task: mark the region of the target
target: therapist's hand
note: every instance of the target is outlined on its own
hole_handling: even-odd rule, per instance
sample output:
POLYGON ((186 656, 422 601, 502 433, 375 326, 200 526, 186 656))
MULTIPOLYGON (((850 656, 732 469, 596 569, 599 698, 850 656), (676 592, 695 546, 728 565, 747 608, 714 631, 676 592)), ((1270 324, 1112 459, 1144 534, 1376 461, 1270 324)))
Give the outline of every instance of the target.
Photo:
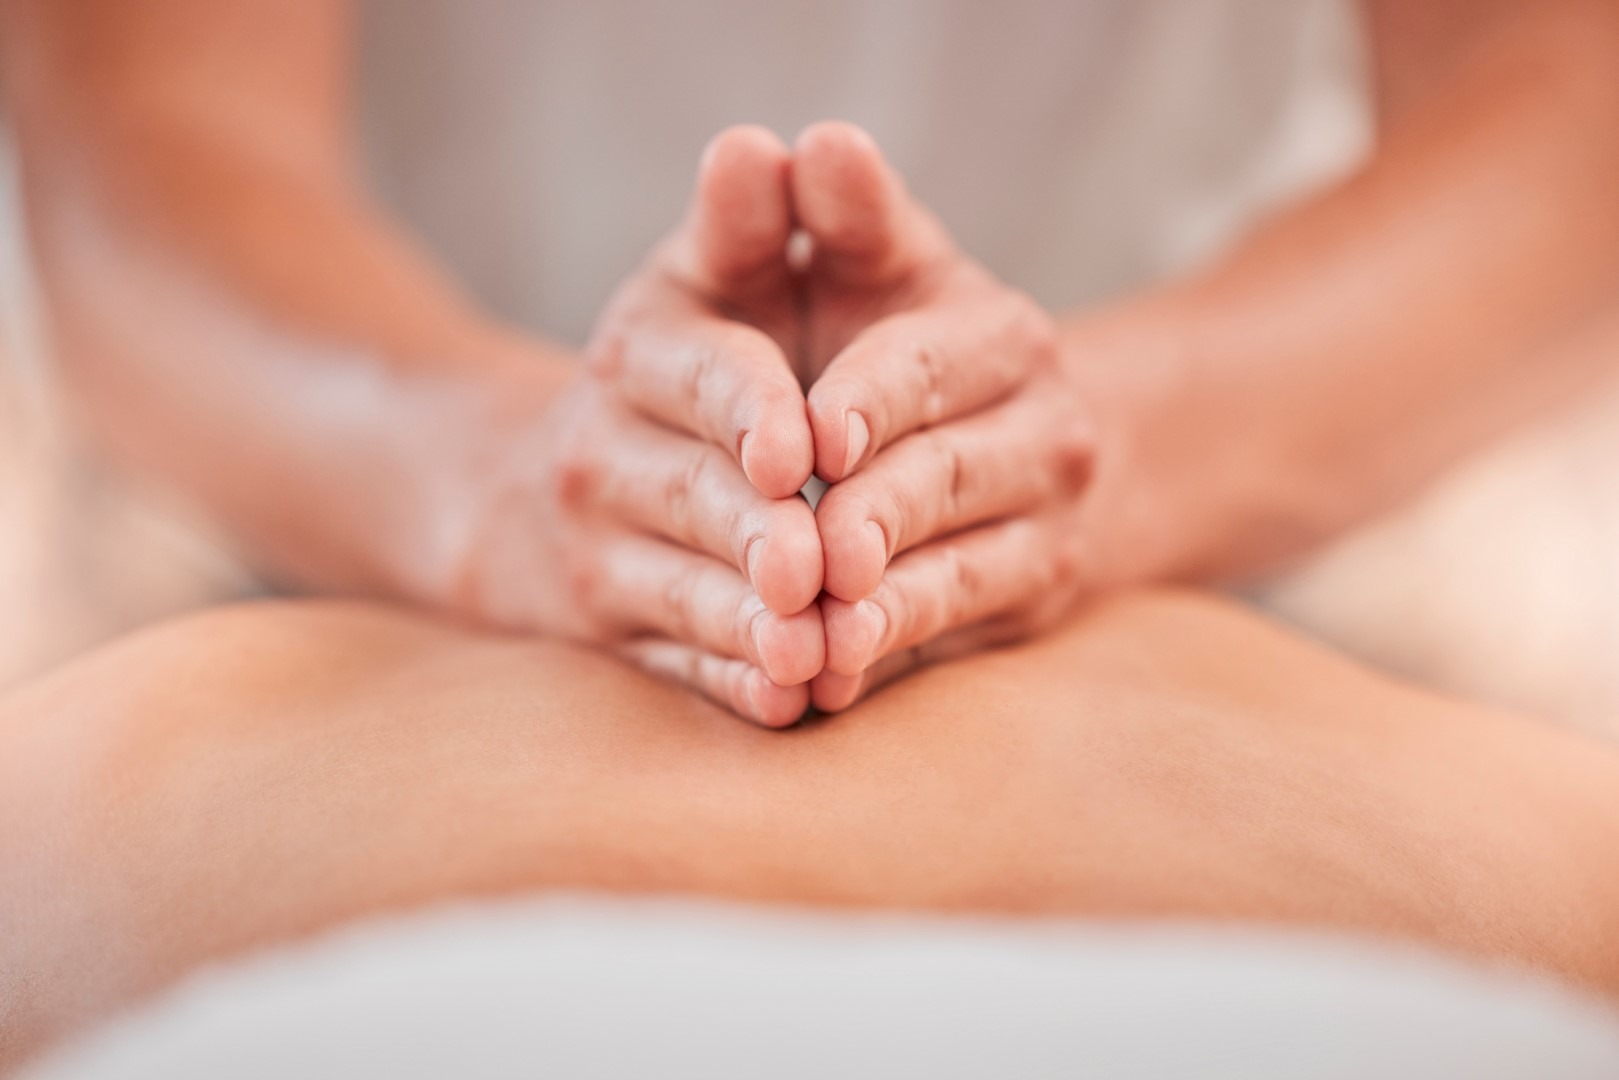
POLYGON ((956 248, 938 221, 911 198, 868 136, 847 124, 828 123, 809 128, 796 142, 792 177, 796 218, 814 241, 807 279, 809 355, 830 358, 807 392, 817 474, 831 484, 816 511, 825 557, 826 670, 813 681, 813 702, 824 710, 842 709, 876 686, 917 667, 1034 633, 1059 619, 1081 594, 1085 549, 1079 514, 1091 471, 1092 440, 1084 402, 1059 358, 1057 328, 1031 299, 999 282, 956 248))
POLYGON ((824 636, 816 598, 822 583, 822 552, 812 511, 798 494, 811 471, 811 439, 802 391, 780 347, 755 324, 791 315, 787 286, 787 149, 759 129, 734 129, 717 138, 706 153, 688 218, 615 295, 588 350, 589 370, 560 392, 517 452, 504 454, 467 584, 471 605, 504 621, 609 646, 653 672, 674 678, 757 722, 777 726, 796 721, 808 705, 808 681, 824 667, 824 636))

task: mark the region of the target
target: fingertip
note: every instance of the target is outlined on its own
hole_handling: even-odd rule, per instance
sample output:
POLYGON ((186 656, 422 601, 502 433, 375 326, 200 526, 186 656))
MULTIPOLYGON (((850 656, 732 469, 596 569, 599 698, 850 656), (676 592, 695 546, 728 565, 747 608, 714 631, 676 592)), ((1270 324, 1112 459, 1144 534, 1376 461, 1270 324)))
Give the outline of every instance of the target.
POLYGON ((809 707, 810 691, 808 684, 780 687, 755 668, 746 676, 747 682, 745 692, 750 706, 749 718, 764 727, 775 729, 790 727, 802 719, 809 707))
POLYGON ((831 371, 823 380, 812 387, 805 402, 813 441, 815 474, 831 484, 841 480, 857 470, 877 449, 877 434, 868 409, 859 408, 843 379, 831 371))
POLYGON ((723 179, 727 173, 758 166, 784 165, 790 160, 791 151, 783 140, 771 129, 759 124, 735 124, 722 129, 706 143, 700 159, 699 170, 700 183, 715 178, 723 179))
POLYGON ((778 135, 759 125, 739 125, 725 129, 707 143, 700 162, 692 218, 699 272, 720 284, 745 276, 775 258, 785 259, 787 241, 792 228, 790 152, 778 135))
POLYGON ((851 676, 858 675, 871 665, 875 658, 887 628, 887 618, 880 606, 868 599, 852 603, 827 597, 820 604, 825 636, 825 669, 836 674, 851 676))
POLYGON ((782 499, 797 495, 809 479, 814 469, 813 441, 808 422, 801 405, 795 408, 784 403, 779 406, 765 406, 741 428, 736 451, 739 463, 751 484, 767 498, 782 499))
POLYGON ((811 606, 793 615, 785 616, 767 614, 759 620, 754 641, 760 667, 773 683, 779 686, 792 686, 807 682, 824 667, 826 641, 819 609, 811 606))
POLYGON ((882 159, 875 138, 861 126, 850 121, 838 119, 829 119, 813 122, 802 129, 794 141, 792 151, 795 157, 805 158, 816 164, 842 160, 852 157, 882 159))
POLYGON ((852 603, 865 599, 877 589, 889 561, 889 545, 887 533, 879 522, 867 518, 837 522, 838 515, 830 514, 822 518, 824 557, 823 588, 836 599, 852 603))
POLYGON ((885 249, 890 239, 891 188, 895 182, 874 139, 859 126, 843 121, 822 121, 805 128, 794 141, 791 175, 794 204, 800 222, 819 247, 845 254, 873 254, 885 249))
POLYGON ((809 699, 817 710, 828 713, 839 712, 853 705, 861 696, 866 679, 865 674, 849 676, 827 671, 815 676, 810 685, 809 699))
POLYGON ((821 591, 824 565, 820 538, 814 519, 803 502, 794 499, 793 520, 778 523, 771 534, 753 541, 747 556, 749 578, 760 598, 771 611, 779 615, 793 615, 807 608, 821 591), (798 507, 805 511, 800 518, 798 507))
POLYGON ((771 447, 770 443, 781 441, 768 435, 755 436, 750 432, 744 439, 740 455, 740 463, 747 478, 754 488, 767 498, 782 499, 797 495, 811 476, 813 464, 808 449, 801 452, 794 448, 785 451, 771 447))

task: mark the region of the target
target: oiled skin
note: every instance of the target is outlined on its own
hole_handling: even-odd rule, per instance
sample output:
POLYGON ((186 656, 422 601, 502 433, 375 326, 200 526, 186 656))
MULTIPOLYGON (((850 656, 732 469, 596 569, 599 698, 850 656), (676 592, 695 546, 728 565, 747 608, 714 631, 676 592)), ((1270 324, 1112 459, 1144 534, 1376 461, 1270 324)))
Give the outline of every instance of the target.
POLYGON ((938 668, 898 684, 841 716, 785 732, 763 731, 606 657, 556 643, 478 635, 379 607, 284 602, 211 612, 146 632, 92 655, 0 703, 0 1065, 199 964, 374 912, 448 897, 560 886, 687 892, 765 901, 1001 912, 1204 916, 1327 926, 1425 941, 1453 951, 1531 966, 1610 991, 1619 990, 1619 755, 1557 729, 1452 703, 1382 680, 1222 602, 1188 593, 1138 593, 1093 608, 1047 639, 938 668))

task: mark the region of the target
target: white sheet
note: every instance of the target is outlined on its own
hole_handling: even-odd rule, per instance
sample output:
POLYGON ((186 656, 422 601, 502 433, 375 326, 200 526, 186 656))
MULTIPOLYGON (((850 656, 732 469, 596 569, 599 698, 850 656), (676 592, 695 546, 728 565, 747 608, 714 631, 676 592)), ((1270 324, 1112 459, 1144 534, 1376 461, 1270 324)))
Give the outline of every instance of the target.
POLYGON ((1596 1007, 1548 985, 1354 941, 1188 926, 1127 926, 817 917, 682 903, 605 901, 576 897, 449 910, 363 928, 204 977, 28 1074, 26 1079, 418 1077, 916 1077, 1283 1078, 1611 1078, 1619 1075, 1619 1026, 1596 1007))

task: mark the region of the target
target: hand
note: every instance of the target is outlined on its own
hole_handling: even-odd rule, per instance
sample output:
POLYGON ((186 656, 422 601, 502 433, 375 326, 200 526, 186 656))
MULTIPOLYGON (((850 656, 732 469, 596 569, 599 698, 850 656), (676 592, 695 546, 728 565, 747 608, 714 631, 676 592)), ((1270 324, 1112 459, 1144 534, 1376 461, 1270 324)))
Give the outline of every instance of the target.
POLYGON ((813 703, 824 711, 845 708, 866 691, 917 666, 1027 635, 1056 621, 1080 596, 1085 541, 1079 518, 1093 455, 1084 402, 1059 358, 1055 326, 1030 299, 998 282, 956 248, 938 222, 910 197, 867 135, 845 124, 821 124, 797 140, 792 175, 795 213, 813 242, 806 282, 810 368, 821 355, 832 357, 807 394, 818 476, 832 484, 815 511, 825 555, 826 670, 812 682, 813 703))
POLYGON ((813 455, 803 393, 782 351, 768 334, 737 319, 742 310, 759 322, 788 316, 785 252, 789 227, 786 148, 755 128, 722 134, 708 149, 688 218, 609 304, 589 353, 591 367, 558 395, 544 417, 511 442, 490 485, 462 590, 467 605, 498 621, 612 647, 645 668, 680 681, 757 722, 777 727, 797 720, 808 706, 808 680, 823 669, 824 637, 816 597, 822 585, 822 552, 812 511, 798 494, 810 473, 813 455))

